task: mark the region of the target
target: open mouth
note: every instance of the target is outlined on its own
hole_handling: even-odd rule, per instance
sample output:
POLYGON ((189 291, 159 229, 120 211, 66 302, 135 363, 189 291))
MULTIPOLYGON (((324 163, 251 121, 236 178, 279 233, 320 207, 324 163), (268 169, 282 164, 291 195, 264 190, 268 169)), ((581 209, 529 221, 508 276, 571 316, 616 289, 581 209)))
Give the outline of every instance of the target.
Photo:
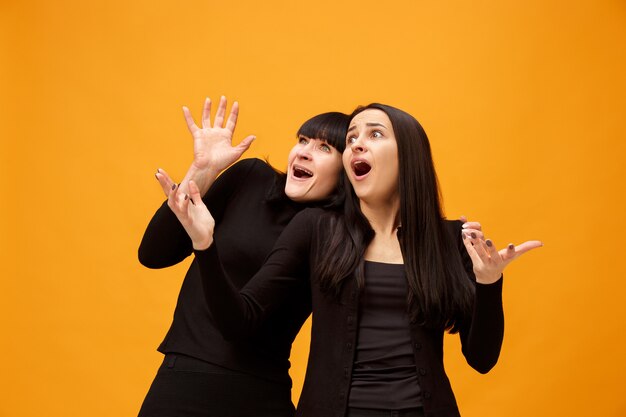
POLYGON ((293 168, 293 176, 297 178, 302 178, 304 179, 313 177, 313 172, 303 167, 294 165, 293 168))
POLYGON ((365 161, 361 160, 357 160, 352 162, 352 168, 356 176, 359 177, 363 176, 370 172, 371 168, 371 166, 365 161))

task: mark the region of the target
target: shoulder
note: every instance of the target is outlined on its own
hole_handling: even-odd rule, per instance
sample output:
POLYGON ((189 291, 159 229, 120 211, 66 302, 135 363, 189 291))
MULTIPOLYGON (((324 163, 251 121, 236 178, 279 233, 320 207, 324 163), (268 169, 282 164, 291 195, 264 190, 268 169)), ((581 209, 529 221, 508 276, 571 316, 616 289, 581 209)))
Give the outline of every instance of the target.
POLYGON ((254 182, 272 180, 277 176, 276 171, 264 161, 257 158, 246 158, 238 161, 225 170, 220 176, 233 181, 245 180, 254 182))
POLYGON ((456 236, 457 234, 461 232, 463 223, 459 220, 450 220, 444 219, 443 221, 445 230, 452 235, 456 236))
POLYGON ((320 208, 305 208, 295 215, 291 222, 309 230, 317 229, 318 225, 325 225, 337 217, 337 213, 331 210, 320 208))
POLYGON ((305 208, 295 215, 294 220, 298 219, 298 221, 303 222, 310 222, 308 223, 317 222, 321 218, 327 216, 328 211, 321 208, 305 208))
POLYGON ((238 161, 229 167, 225 172, 248 172, 253 171, 264 172, 262 171, 274 172, 273 168, 269 166, 266 162, 261 160, 257 158, 246 158, 238 161))

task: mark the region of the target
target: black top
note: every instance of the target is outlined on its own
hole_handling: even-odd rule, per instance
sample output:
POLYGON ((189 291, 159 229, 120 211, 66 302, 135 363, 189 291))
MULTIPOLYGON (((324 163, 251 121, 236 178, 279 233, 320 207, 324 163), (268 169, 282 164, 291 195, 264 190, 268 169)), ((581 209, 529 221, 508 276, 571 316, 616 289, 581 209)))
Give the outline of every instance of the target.
MULTIPOLYGON (((345 415, 354 361, 354 348, 357 342, 357 326, 359 315, 359 291, 356 279, 346 280, 337 298, 322 291, 317 276, 309 276, 310 265, 316 258, 317 243, 328 240, 328 228, 318 222, 325 213, 322 209, 307 209, 297 214, 278 240, 267 261, 258 273, 241 291, 229 282, 223 270, 220 276, 213 269, 218 259, 219 243, 210 250, 196 251, 196 257, 202 274, 206 274, 205 293, 219 329, 228 337, 242 337, 259 328, 266 319, 277 314, 276 308, 286 300, 300 298, 304 287, 308 288, 313 310, 313 316, 310 351, 305 380, 296 415, 303 417, 341 417, 345 415)), ((481 373, 489 371, 497 362, 503 337, 504 322, 502 306, 502 279, 491 285, 476 284, 475 300, 472 316, 464 318, 460 333, 463 354, 470 365, 481 373)), ((424 411, 427 417, 458 417, 459 413, 454 396, 443 366, 443 329, 425 328, 411 321, 410 326, 411 344, 421 392, 424 411)), ((447 230, 458 240, 458 253, 448 256, 462 256, 469 279, 474 280, 472 265, 461 238, 461 223, 446 221, 447 230)))
POLYGON ((349 406, 359 408, 400 410, 421 406, 421 396, 412 348, 407 301, 408 287, 403 264, 392 264, 366 261, 364 271, 365 283, 359 298, 359 315, 355 356, 349 395, 349 406))
MULTIPOLYGON (((183 282, 171 326, 165 338, 157 350, 163 353, 180 353, 227 368, 290 385, 291 381, 288 374, 290 348, 294 339, 310 312, 310 299, 306 296, 285 300, 277 310, 275 315, 259 326, 245 343, 227 342, 213 324, 203 293, 200 273, 195 259, 188 270, 183 282)), ((220 175, 203 199, 214 217, 216 224, 214 239, 220 250, 219 259, 234 287, 238 289, 244 286, 260 267, 284 228, 301 207, 285 197, 282 201, 266 202, 266 195, 275 182, 277 174, 263 161, 256 159, 245 159, 235 164, 220 175)), ((161 268, 171 266, 184 259, 193 252, 192 241, 165 202, 155 214, 147 228, 139 249, 139 258, 142 264, 151 268, 161 268)), ((212 272, 219 261, 215 259, 206 264, 204 270, 207 279, 215 280, 212 272)))

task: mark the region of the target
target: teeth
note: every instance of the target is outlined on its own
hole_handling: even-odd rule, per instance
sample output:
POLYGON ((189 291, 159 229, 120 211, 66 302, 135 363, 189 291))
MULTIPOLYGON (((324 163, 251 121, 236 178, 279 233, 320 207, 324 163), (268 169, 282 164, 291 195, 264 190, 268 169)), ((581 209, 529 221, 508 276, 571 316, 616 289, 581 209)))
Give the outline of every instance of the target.
POLYGON ((314 176, 312 171, 309 170, 300 166, 294 166, 293 169, 293 173, 294 177, 304 179, 312 178, 314 176))
POLYGON ((313 176, 313 172, 304 168, 300 167, 294 167, 294 170, 302 172, 308 175, 313 176))

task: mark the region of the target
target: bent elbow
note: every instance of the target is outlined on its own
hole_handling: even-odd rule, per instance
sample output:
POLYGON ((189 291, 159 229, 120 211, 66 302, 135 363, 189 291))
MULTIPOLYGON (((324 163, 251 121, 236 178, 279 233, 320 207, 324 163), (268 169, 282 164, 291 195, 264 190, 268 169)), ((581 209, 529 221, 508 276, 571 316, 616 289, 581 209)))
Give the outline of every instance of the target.
POLYGON ((497 357, 495 360, 487 361, 483 360, 479 361, 468 361, 468 364, 475 370, 481 374, 486 374, 495 366, 497 362, 497 357))
POLYGON ((158 257, 155 256, 141 244, 138 250, 138 259, 141 264, 146 267, 152 269, 159 269, 165 266, 159 261, 158 257))

